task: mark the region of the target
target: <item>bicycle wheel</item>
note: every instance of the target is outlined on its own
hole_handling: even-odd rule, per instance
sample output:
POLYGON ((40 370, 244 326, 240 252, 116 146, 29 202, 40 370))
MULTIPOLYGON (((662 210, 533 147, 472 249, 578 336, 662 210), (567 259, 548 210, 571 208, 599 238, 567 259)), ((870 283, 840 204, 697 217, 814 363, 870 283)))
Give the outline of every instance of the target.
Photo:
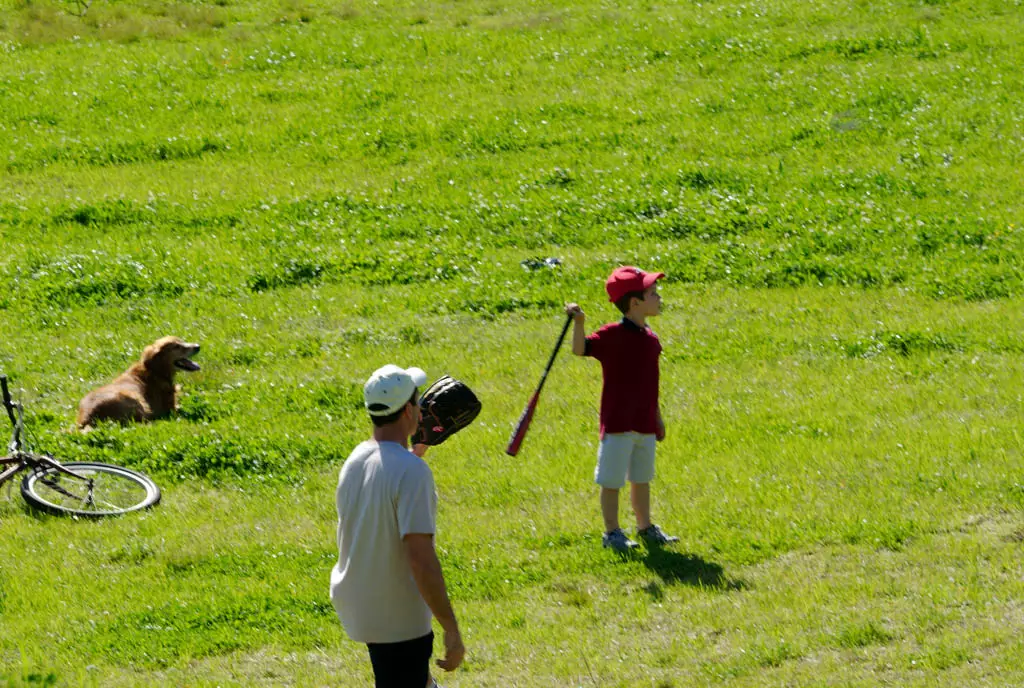
POLYGON ((118 515, 151 507, 159 502, 161 494, 157 485, 145 475, 119 466, 92 462, 70 462, 61 465, 77 474, 92 481, 91 490, 89 481, 70 476, 51 467, 32 471, 23 478, 21 489, 24 499, 32 505, 51 514, 96 517, 118 515))

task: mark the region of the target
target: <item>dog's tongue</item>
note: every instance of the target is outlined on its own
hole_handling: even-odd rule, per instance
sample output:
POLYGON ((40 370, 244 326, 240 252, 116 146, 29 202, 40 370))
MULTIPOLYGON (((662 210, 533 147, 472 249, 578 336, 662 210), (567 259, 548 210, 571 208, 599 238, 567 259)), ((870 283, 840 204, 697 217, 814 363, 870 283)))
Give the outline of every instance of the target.
POLYGON ((174 362, 177 367, 190 372, 198 371, 200 369, 200 365, 189 359, 180 359, 174 362))

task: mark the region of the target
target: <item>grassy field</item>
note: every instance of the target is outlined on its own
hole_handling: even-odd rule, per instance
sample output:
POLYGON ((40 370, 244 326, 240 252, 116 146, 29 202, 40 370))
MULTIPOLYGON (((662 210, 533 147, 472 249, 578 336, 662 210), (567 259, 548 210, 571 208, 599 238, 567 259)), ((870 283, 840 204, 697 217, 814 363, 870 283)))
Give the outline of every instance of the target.
POLYGON ((466 666, 442 679, 445 686, 1024 686, 1024 435, 1024 196, 1024 5, 1018 0, 936 0, 637 3, 464 0, 449 3, 234 0, 199 2, 76 2, 0 0, 0 365, 26 404, 32 444, 69 460, 103 460, 147 471, 165 490, 162 505, 147 513, 103 522, 70 521, 30 512, 15 487, 0 494, 0 686, 363 686, 371 681, 365 649, 345 638, 327 596, 334 546, 333 490, 343 458, 370 430, 361 407, 361 384, 375 367, 391 361, 466 379, 485 403, 476 424, 429 454, 440 494, 438 547, 468 648, 466 666), (600 366, 561 353, 520 457, 510 460, 502 448, 549 355, 567 300, 583 303, 590 328, 616 317, 603 297, 603 277, 621 262, 665 271, 665 313, 652 323, 664 343, 661 394, 669 435, 659 449, 654 518, 682 542, 624 560, 601 548, 594 465, 600 366), (129 365, 147 343, 168 333, 202 343, 201 372, 184 375, 181 413, 152 425, 69 433, 79 397, 129 365))

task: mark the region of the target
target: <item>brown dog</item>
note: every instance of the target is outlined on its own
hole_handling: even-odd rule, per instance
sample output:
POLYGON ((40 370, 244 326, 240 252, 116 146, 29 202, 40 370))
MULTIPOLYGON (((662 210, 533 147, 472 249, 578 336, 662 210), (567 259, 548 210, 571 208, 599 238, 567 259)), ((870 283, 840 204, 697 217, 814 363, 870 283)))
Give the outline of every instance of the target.
POLYGON ((195 371, 201 367, 189 358, 198 353, 200 345, 187 343, 176 337, 163 337, 145 348, 140 361, 134 364, 111 383, 90 392, 80 402, 76 424, 82 429, 100 420, 114 420, 124 423, 135 421, 147 421, 165 416, 177 409, 174 377, 176 370, 195 371))

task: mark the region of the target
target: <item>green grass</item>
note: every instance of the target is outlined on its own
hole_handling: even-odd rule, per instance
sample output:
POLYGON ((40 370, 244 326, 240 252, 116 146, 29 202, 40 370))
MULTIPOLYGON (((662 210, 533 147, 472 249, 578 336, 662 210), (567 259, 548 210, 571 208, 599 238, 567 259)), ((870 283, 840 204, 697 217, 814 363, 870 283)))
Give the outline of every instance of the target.
POLYGON ((73 3, 0 0, 0 364, 26 404, 32 443, 69 460, 105 460, 149 472, 164 489, 164 502, 149 513, 94 524, 32 513, 14 488, 0 499, 0 685, 369 685, 365 649, 345 639, 326 594, 334 540, 333 489, 342 460, 367 431, 360 386, 375 366, 395 361, 466 379, 485 404, 474 425, 428 455, 441 495, 438 548, 469 650, 466 666, 444 680, 446 686, 976 686, 1022 684, 1022 522, 1024 234, 1022 210, 1024 13, 1019 2, 918 1, 635 4, 495 2, 94 2, 82 17, 73 3), (547 358, 568 299, 583 303, 591 328, 616 316, 603 297, 602 278, 620 262, 664 270, 662 397, 669 435, 659 449, 654 515, 681 544, 621 560, 601 548, 593 469, 600 374, 597 364, 561 353, 520 457, 511 460, 502 450, 547 358), (126 367, 147 343, 167 333, 201 342, 203 371, 182 376, 182 410, 173 420, 69 434, 79 397, 126 367))

